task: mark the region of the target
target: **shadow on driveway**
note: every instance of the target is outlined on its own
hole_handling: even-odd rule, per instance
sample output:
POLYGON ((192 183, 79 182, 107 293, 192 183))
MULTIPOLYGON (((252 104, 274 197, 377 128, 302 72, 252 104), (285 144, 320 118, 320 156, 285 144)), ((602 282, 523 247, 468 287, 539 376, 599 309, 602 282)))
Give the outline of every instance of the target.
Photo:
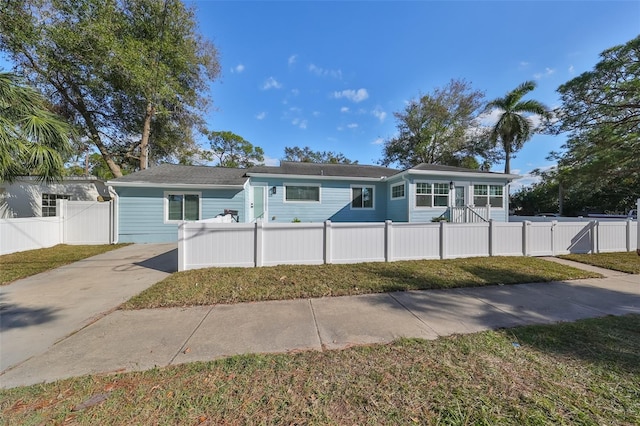
POLYGON ((31 308, 12 303, 5 303, 0 298, 0 331, 6 331, 12 329, 26 327, 43 324, 51 321, 57 317, 57 310, 49 307, 41 307, 31 308))
POLYGON ((168 273, 172 273, 177 272, 178 268, 178 253, 177 248, 167 252, 148 259, 141 262, 134 263, 135 265, 150 269, 168 273))

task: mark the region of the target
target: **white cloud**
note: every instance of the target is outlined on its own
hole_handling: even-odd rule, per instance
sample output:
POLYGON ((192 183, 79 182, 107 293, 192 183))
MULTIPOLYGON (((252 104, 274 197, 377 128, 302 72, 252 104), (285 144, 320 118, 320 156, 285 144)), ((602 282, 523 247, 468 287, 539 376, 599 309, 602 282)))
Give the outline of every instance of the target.
POLYGON ((314 117, 319 117, 321 114, 321 112, 319 111, 313 111, 312 114, 314 117))
MULTIPOLYGON (((541 181, 540 177, 532 174, 532 170, 526 173, 521 174, 521 178, 514 180, 510 185, 510 193, 514 193, 525 187, 530 186, 541 181)), ((539 167, 538 170, 543 171, 547 171, 553 169, 558 165, 552 164, 539 167)), ((515 169, 510 173, 515 174, 520 174, 521 170, 515 169)), ((501 168, 500 170, 494 170, 497 172, 504 172, 501 168)))
POLYGON ((237 65, 231 69, 231 72, 234 73, 241 73, 245 70, 245 66, 243 64, 239 64, 237 65))
POLYGON ((536 73, 533 75, 534 79, 539 80, 544 77, 548 77, 554 74, 555 73, 555 69, 550 68, 546 67, 544 72, 540 73, 536 73))
POLYGON ((314 73, 315 75, 324 77, 329 76, 334 78, 341 79, 342 77, 342 71, 338 69, 338 70, 325 69, 317 66, 314 64, 310 64, 308 68, 310 72, 314 73))
POLYGON ((526 68, 530 65, 529 63, 525 61, 521 61, 520 63, 519 61, 519 68, 522 69, 526 68))
POLYGON ((263 120, 265 117, 266 119, 267 113, 263 111, 263 112, 258 113, 255 118, 259 120, 263 120))
POLYGON ((291 93, 294 96, 298 96, 300 92, 300 90, 298 89, 293 89, 292 88, 291 93))
POLYGON ((293 54, 295 55, 291 55, 288 59, 288 65, 291 66, 296 63, 298 55, 293 54))
POLYGON ((381 145, 385 142, 384 141, 383 139, 379 137, 380 138, 376 138, 371 144, 376 145, 381 145))
POLYGON ((354 129, 358 127, 358 124, 356 123, 349 123, 348 125, 347 123, 347 128, 352 129, 354 129))
POLYGON ((369 95, 366 89, 362 88, 356 90, 351 89, 340 91, 334 92, 332 96, 337 99, 345 98, 354 102, 357 103, 367 99, 369 95))
POLYGON ((270 78, 266 79, 262 87, 262 90, 277 89, 278 89, 282 88, 282 84, 272 77, 268 77, 270 78))
POLYGON ((304 119, 296 118, 294 118, 291 123, 293 125, 301 129, 306 129, 308 124, 308 121, 304 119))
POLYGON ((572 74, 572 76, 575 72, 574 66, 572 65, 570 65, 568 69, 569 74, 572 74))
POLYGON ((266 155, 264 155, 264 164, 267 166, 279 166, 280 162, 281 161, 277 158, 270 157, 266 155))
POLYGON ((349 108, 347 107, 341 107, 340 111, 341 113, 345 113, 349 112, 349 108))
POLYGON ((385 119, 387 115, 388 114, 384 111, 383 111, 381 107, 377 106, 372 112, 373 115, 381 122, 383 122, 385 119))

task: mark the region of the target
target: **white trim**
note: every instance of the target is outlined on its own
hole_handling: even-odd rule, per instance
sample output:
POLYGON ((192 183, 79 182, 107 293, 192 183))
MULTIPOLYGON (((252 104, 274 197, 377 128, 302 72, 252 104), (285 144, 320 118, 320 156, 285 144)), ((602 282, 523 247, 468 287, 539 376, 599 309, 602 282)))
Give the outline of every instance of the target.
MULTIPOLYGON (((282 202, 288 204, 292 203, 315 204, 320 204, 322 201, 322 185, 319 183, 310 183, 288 182, 282 182, 282 189, 283 192, 282 197, 282 202), (286 190, 287 186, 296 187, 319 187, 318 194, 318 200, 287 200, 286 194, 286 190)), ((277 186, 276 184, 271 186, 277 186)))
MULTIPOLYGON (((475 186, 487 186, 487 195, 478 195, 478 197, 486 197, 488 204, 489 209, 505 209, 505 199, 508 200, 508 197, 505 197, 506 194, 508 194, 508 184, 504 185, 497 185, 489 183, 475 183, 470 186, 471 199, 472 203, 469 204, 475 207, 485 207, 488 205, 475 206, 475 186), (490 186, 501 186, 503 191, 502 197, 502 206, 496 207, 490 205, 490 197, 491 199, 490 190, 490 186)), ((506 208, 508 212, 508 205, 506 208)), ((498 197, 497 195, 493 197, 498 197)))
POLYGON ((438 209, 450 207, 451 201, 450 199, 452 190, 449 188, 450 182, 439 181, 435 180, 415 180, 413 187, 413 206, 412 208, 420 210, 427 209, 438 209), (436 194, 435 191, 434 184, 446 184, 448 189, 447 200, 447 204, 443 206, 441 205, 435 205, 435 196, 445 197, 445 194, 436 194), (417 206, 417 195, 427 195, 431 196, 431 206, 417 206), (427 184, 431 185, 431 194, 417 194, 417 185, 421 183, 427 184))
MULTIPOLYGON (((169 213, 168 202, 168 195, 198 195, 198 220, 202 220, 202 193, 193 191, 164 191, 163 200, 163 224, 175 224, 183 222, 190 222, 185 220, 169 220, 168 217, 169 213)), ((184 205, 183 208, 184 211, 184 205)))
POLYGON ((350 201, 349 199, 350 210, 358 210, 356 211, 365 210, 375 210, 376 206, 375 199, 376 193, 376 189, 375 185, 357 184, 351 184, 350 187, 350 201), (372 207, 353 207, 353 188, 371 188, 372 192, 372 207))
POLYGON ((406 183, 404 180, 399 183, 390 183, 389 186, 389 199, 394 201, 397 200, 405 199, 406 198, 407 186, 406 188, 406 183), (404 190, 403 191, 403 195, 400 197, 394 197, 393 194, 393 189, 398 186, 402 186, 404 190))
POLYGON ((178 184, 158 183, 136 182, 125 182, 109 181, 105 183, 114 187, 152 188, 158 188, 181 189, 243 189, 246 184, 238 185, 227 185, 205 184, 190 184, 184 183, 178 184))
POLYGON ((378 182, 383 181, 388 178, 384 176, 376 178, 363 177, 347 176, 336 176, 314 175, 304 175, 282 174, 260 173, 246 173, 246 176, 260 178, 267 178, 290 179, 298 179, 321 180, 357 181, 378 182))
POLYGON ((486 172, 475 172, 451 171, 421 170, 409 169, 391 176, 385 179, 390 179, 399 177, 403 177, 407 175, 418 175, 421 179, 425 179, 427 177, 432 176, 436 177, 447 176, 452 178, 455 177, 461 180, 466 180, 472 178, 478 178, 494 180, 505 180, 509 181, 521 178, 522 176, 518 175, 486 172))

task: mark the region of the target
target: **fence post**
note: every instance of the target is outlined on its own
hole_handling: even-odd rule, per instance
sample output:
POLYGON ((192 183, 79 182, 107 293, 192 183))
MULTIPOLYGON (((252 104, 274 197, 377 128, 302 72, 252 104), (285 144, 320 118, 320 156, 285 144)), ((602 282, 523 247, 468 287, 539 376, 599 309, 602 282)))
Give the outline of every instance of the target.
POLYGON ((495 252, 495 231, 494 220, 490 219, 488 223, 489 223, 488 231, 489 233, 488 244, 488 248, 489 256, 494 256, 495 252))
POLYGON ((522 228, 523 235, 522 244, 523 256, 529 256, 529 229, 530 231, 531 222, 529 221, 523 221, 523 230, 522 228))
POLYGON ((186 222, 182 221, 184 222, 179 223, 178 228, 178 271, 185 271, 186 256, 185 229, 186 222))
POLYGON ((263 223, 261 219, 257 219, 255 223, 255 233, 254 244, 255 242, 254 252, 255 266, 260 268, 263 264, 263 242, 262 244, 263 236, 263 223))
POLYGON ((636 209, 637 217, 637 222, 636 226, 637 230, 636 248, 636 252, 640 257, 640 198, 638 198, 637 201, 637 211, 636 209))
POLYGON ((445 221, 440 221, 440 259, 445 259, 447 254, 448 249, 447 238, 448 238, 447 231, 447 222, 445 221))
POLYGON ((551 222, 551 226, 550 230, 551 234, 551 250, 552 256, 556 256, 556 226, 558 223, 558 221, 554 220, 552 221, 551 222))
POLYGON ((594 221, 589 222, 591 223, 591 253, 594 254, 599 253, 599 238, 598 221, 594 221))
POLYGON ((59 240, 61 244, 66 244, 66 231, 67 203, 65 199, 56 199, 56 216, 58 217, 59 225, 59 240))
POLYGON ((385 220, 385 262, 389 262, 393 261, 393 224, 391 220, 385 220))
POLYGON ((632 250, 632 244, 631 240, 632 236, 631 235, 632 221, 631 217, 626 220, 626 251, 629 252, 632 250))
POLYGON ((331 248, 332 244, 331 233, 332 229, 330 220, 326 220, 324 223, 324 264, 331 264, 331 248))

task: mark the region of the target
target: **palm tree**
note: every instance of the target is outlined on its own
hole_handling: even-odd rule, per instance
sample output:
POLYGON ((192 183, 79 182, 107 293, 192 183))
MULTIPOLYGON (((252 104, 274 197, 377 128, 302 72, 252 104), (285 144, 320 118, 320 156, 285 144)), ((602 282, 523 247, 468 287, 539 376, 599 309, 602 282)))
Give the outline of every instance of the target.
POLYGON ((535 131, 534 125, 529 115, 538 115, 545 119, 550 118, 550 113, 547 107, 543 104, 535 100, 521 100, 524 95, 533 90, 536 86, 535 82, 531 81, 526 81, 510 92, 504 97, 496 99, 488 103, 486 109, 489 110, 496 109, 501 110, 500 116, 497 122, 491 130, 490 139, 493 144, 501 143, 505 156, 505 174, 510 174, 510 161, 512 154, 520 150, 524 144, 529 140, 535 131))
POLYGON ((47 109, 46 103, 39 93, 32 88, 24 85, 17 75, 7 72, 0 72, 0 182, 5 181, 11 182, 17 177, 23 175, 33 175, 47 182, 59 179, 64 175, 64 158, 71 150, 72 127, 47 109))

